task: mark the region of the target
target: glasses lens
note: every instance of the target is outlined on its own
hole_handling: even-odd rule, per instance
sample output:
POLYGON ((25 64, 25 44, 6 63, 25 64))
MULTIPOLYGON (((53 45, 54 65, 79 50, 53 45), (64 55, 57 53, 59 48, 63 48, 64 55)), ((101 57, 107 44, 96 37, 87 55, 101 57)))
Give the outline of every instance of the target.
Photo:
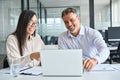
POLYGON ((29 23, 30 26, 37 26, 37 22, 35 22, 31 20, 29 23))

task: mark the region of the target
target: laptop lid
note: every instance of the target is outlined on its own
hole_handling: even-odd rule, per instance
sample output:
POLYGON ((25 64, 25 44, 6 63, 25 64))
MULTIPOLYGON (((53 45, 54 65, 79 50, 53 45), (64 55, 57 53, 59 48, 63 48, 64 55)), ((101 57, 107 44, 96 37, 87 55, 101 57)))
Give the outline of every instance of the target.
POLYGON ((74 77, 78 77, 82 76, 83 71, 82 60, 82 50, 80 49, 66 49, 68 50, 64 49, 60 49, 58 50, 41 50, 41 62, 43 71, 43 75, 46 76, 52 76, 50 77, 54 76, 58 77, 63 76, 61 77, 67 76, 65 77, 69 76, 74 77))

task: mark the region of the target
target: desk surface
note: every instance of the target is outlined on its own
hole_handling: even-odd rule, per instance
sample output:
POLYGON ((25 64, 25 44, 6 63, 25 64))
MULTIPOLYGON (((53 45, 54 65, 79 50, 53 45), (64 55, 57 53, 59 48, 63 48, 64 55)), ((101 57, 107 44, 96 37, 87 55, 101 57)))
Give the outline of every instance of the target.
POLYGON ((83 74, 83 78, 77 77, 44 77, 41 75, 37 76, 27 75, 20 75, 17 77, 13 77, 9 75, 11 74, 7 74, 3 73, 5 71, 3 70, 8 70, 10 69, 1 69, 0 72, 0 77, 1 75, 0 80, 120 80, 120 71, 98 71, 84 72, 83 74))
POLYGON ((41 75, 37 76, 25 75, 20 75, 17 77, 13 77, 8 74, 0 74, 1 75, 0 80, 120 80, 120 72, 90 72, 88 73, 84 73, 83 79, 79 77, 44 77, 41 75))

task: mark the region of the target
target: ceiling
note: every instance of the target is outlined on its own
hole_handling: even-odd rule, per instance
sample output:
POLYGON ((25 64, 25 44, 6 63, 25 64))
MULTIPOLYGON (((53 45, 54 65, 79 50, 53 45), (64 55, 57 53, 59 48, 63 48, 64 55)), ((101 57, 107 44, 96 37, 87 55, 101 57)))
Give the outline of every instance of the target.
MULTIPOLYGON (((65 7, 76 6, 80 6, 80 10, 81 10, 83 14, 88 14, 89 8, 89 0, 40 0, 42 4, 46 7, 65 7)), ((106 6, 109 5, 110 1, 111 0, 94 0, 95 13, 96 12, 97 12, 101 10, 106 6)), ((92 0, 90 0, 90 1, 91 1, 92 0)), ((114 0, 114 1, 115 1, 116 0, 114 0)))
MULTIPOLYGON (((40 0, 45 7, 54 7, 67 6, 87 6, 89 4, 89 0, 40 0)), ((95 5, 99 5, 98 6, 100 5, 101 7, 106 5, 111 1, 109 0, 94 0, 95 5)))
MULTIPOLYGON (((92 1, 90 0, 40 0, 41 2, 44 6, 45 7, 67 7, 76 6, 80 6, 80 11, 81 17, 84 23, 85 22, 86 24, 86 20, 88 24, 89 22, 89 18, 88 20, 89 16, 89 1, 92 1)), ((95 13, 97 13, 107 6, 109 5, 110 1, 111 0, 94 0, 94 9, 95 13)))

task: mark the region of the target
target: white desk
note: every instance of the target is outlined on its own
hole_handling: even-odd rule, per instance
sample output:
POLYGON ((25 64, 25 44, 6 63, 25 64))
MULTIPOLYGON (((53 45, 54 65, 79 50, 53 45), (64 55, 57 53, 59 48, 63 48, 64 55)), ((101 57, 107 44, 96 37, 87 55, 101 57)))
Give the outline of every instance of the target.
POLYGON ((45 49, 58 49, 58 45, 45 45, 45 49))
MULTIPOLYGON (((20 75, 17 77, 13 77, 9 75, 11 74, 7 74, 3 73, 4 71, 2 68, 0 71, 0 80, 120 80, 120 71, 97 71, 87 72, 83 73, 83 79, 82 79, 79 77, 44 77, 41 75, 37 76, 27 75, 20 75)), ((6 69, 4 70, 8 70, 10 69, 6 69)))
MULTIPOLYGON (((49 77, 43 78, 42 75, 38 76, 23 75, 19 75, 18 77, 13 77, 9 75, 11 74, 0 74, 0 80, 82 80, 80 77, 49 77)), ((90 72, 88 73, 84 73, 84 75, 83 80, 116 80, 120 80, 120 72, 90 72)))

